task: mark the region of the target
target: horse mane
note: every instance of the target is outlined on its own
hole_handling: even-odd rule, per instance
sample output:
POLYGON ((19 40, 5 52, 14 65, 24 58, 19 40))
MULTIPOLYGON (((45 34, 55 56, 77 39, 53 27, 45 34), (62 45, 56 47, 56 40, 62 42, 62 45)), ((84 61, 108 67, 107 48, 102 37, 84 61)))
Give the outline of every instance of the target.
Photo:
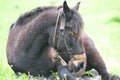
MULTIPOLYGON (((15 24, 18 25, 24 25, 28 23, 29 22, 42 13, 49 10, 54 9, 56 10, 62 8, 62 6, 56 7, 50 6, 48 7, 38 7, 30 11, 25 13, 20 16, 15 24)), ((81 26, 80 29, 84 28, 83 27, 82 25, 84 25, 82 18, 80 16, 80 22, 81 26)))
MULTIPOLYGON (((48 10, 52 9, 56 9, 57 7, 38 7, 34 9, 21 15, 18 19, 17 21, 17 25, 23 25, 27 23, 33 19, 35 17, 41 13, 48 10)), ((60 7, 58 7, 58 8, 59 8, 60 7)))

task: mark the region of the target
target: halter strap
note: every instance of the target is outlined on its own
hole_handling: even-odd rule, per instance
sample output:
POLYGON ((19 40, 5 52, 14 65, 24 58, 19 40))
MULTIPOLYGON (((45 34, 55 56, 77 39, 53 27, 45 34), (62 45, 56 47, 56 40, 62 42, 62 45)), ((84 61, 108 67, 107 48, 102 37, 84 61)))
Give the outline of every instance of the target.
POLYGON ((55 38, 58 25, 58 23, 61 16, 60 28, 60 31, 64 31, 65 25, 65 20, 66 22, 65 17, 64 15, 63 17, 63 8, 61 8, 58 13, 57 18, 56 24, 55 27, 53 38, 53 48, 55 45, 54 46, 55 40, 55 38))
MULTIPOLYGON (((64 30, 65 26, 65 22, 66 20, 65 15, 61 15, 61 19, 60 26, 60 30, 64 30)), ((63 13, 63 10, 62 11, 63 13)))

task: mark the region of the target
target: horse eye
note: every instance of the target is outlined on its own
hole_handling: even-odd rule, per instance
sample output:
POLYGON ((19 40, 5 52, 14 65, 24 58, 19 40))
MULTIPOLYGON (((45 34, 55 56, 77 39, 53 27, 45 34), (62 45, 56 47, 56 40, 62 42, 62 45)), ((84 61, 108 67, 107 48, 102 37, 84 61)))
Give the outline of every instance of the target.
POLYGON ((70 34, 74 37, 76 37, 76 34, 74 32, 70 32, 70 34))

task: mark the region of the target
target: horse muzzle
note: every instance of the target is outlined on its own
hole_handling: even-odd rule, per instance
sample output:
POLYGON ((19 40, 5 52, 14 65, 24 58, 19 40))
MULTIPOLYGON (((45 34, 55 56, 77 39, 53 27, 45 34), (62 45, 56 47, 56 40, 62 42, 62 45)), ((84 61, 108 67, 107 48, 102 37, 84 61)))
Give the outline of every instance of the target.
POLYGON ((85 70, 86 66, 86 57, 85 52, 84 54, 74 55, 69 62, 68 65, 69 70, 70 70, 75 77, 81 77, 83 74, 85 70))

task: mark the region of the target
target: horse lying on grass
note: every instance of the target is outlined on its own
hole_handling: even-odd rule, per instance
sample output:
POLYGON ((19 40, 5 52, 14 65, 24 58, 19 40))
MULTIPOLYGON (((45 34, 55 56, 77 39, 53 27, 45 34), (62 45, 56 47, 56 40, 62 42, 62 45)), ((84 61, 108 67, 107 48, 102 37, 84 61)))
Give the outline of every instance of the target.
POLYGON ((67 78, 69 80, 76 80, 76 77, 81 77, 85 71, 89 70, 93 68, 97 70, 100 75, 101 75, 103 80, 110 80, 112 76, 108 73, 104 62, 99 53, 95 47, 93 41, 86 35, 82 29, 83 27, 83 21, 81 17, 78 12, 79 6, 79 1, 74 7, 70 9, 67 4, 64 0, 63 6, 55 7, 40 7, 32 11, 28 12, 23 15, 21 15, 15 23, 11 26, 8 40, 7 45, 7 49, 6 49, 8 61, 9 64, 16 74, 18 75, 19 72, 29 74, 33 76, 41 76, 48 77, 53 74, 50 71, 57 72, 59 76, 62 80, 64 77, 65 74, 67 78))

